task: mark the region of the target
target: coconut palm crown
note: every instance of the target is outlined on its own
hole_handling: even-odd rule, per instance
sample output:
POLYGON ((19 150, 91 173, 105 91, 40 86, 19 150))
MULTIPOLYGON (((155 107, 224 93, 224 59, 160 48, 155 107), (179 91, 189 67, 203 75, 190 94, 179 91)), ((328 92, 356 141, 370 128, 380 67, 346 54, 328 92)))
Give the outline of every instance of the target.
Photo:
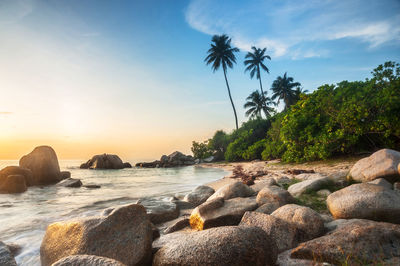
POLYGON ((250 77, 253 78, 256 74, 256 78, 259 79, 261 92, 261 95, 264 95, 264 93, 261 80, 261 69, 269 73, 269 71, 268 67, 264 64, 264 60, 267 59, 271 60, 270 56, 265 54, 266 50, 266 48, 261 49, 253 46, 252 48, 253 52, 249 52, 246 54, 244 63, 246 67, 245 72, 250 71, 250 77))
POLYGON ((296 88, 301 86, 302 85, 298 82, 294 82, 294 81, 293 77, 289 77, 288 78, 287 73, 286 71, 283 77, 279 76, 276 78, 272 84, 271 88, 273 92, 272 99, 273 100, 278 99, 277 103, 279 104, 280 100, 282 100, 285 104, 285 109, 286 109, 296 101, 297 97, 296 91, 298 91, 292 88, 296 88))
POLYGON ((273 105, 274 105, 273 101, 268 97, 266 93, 264 93, 264 97, 262 97, 258 90, 254 90, 246 99, 248 101, 244 104, 244 108, 248 109, 247 110, 245 114, 252 119, 253 118, 257 118, 262 117, 262 111, 267 119, 268 118, 275 112, 274 108, 268 106, 273 105))

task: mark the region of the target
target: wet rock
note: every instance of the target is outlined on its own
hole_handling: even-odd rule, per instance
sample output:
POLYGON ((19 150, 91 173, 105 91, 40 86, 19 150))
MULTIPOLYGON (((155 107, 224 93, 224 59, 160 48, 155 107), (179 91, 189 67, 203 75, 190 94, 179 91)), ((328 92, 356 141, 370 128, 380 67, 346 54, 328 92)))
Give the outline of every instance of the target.
POLYGON ((400 181, 400 174, 398 170, 398 166, 400 162, 400 152, 394 150, 388 149, 383 149, 374 153, 370 156, 366 158, 360 159, 351 169, 349 175, 350 178, 356 181, 362 182, 366 182, 374 180, 379 178, 383 178, 391 182, 400 181))
POLYGON ((20 245, 12 243, 7 243, 9 244, 6 244, 8 248, 14 257, 18 255, 22 249, 22 247, 20 245))
POLYGON ((304 241, 318 237, 322 235, 325 231, 324 225, 324 221, 320 215, 312 209, 307 207, 294 204, 288 204, 279 208, 270 215, 281 219, 292 224, 296 227, 304 232, 303 238, 300 240, 304 241))
POLYGON ((129 162, 125 162, 124 164, 123 162, 123 168, 132 168, 132 166, 129 162))
POLYGON ((61 175, 58 161, 57 156, 55 152, 51 147, 47 146, 40 146, 35 148, 32 152, 24 156, 20 159, 19 164, 21 167, 29 169, 32 173, 32 177, 33 185, 45 185, 57 183, 61 180, 61 175))
POLYGON ((6 177, 12 175, 20 175, 24 176, 25 180, 26 186, 32 186, 35 184, 35 180, 34 182, 32 171, 29 169, 18 166, 7 166, 0 171, 0 186, 2 182, 3 179, 4 181, 6 177))
POLYGON ((293 197, 291 196, 289 192, 282 188, 277 186, 271 186, 269 187, 264 187, 257 195, 257 202, 259 206, 260 206, 269 202, 277 202, 281 206, 295 201, 293 197))
POLYGON ((318 190, 331 181, 328 177, 319 177, 321 178, 306 180, 289 186, 288 191, 293 196, 297 197, 305 193, 318 190))
POLYGON ((192 229, 201 230, 213 227, 223 226, 230 225, 238 225, 243 215, 247 211, 251 211, 256 209, 257 205, 256 201, 252 198, 235 198, 228 200, 224 200, 224 198, 218 198, 211 201, 207 201, 201 205, 195 208, 191 214, 190 219, 190 224, 192 229))
POLYGON ((99 185, 89 184, 87 185, 82 186, 89 189, 97 189, 102 187, 99 185))
POLYGON ((266 214, 270 214, 274 211, 280 207, 280 205, 278 201, 270 201, 272 202, 268 202, 262 205, 255 210, 255 212, 258 212, 266 214))
POLYGON ((113 259, 108 258, 99 256, 89 255, 72 255, 63 258, 52 264, 52 266, 72 266, 70 265, 79 266, 94 266, 98 265, 107 266, 126 266, 120 262, 113 259))
POLYGON ((186 210, 195 208, 194 204, 191 203, 186 201, 179 200, 178 198, 174 197, 173 196, 170 200, 170 202, 176 204, 176 206, 177 206, 179 210, 186 210))
POLYGON ((385 180, 387 179, 380 178, 376 179, 367 183, 372 184, 379 185, 388 189, 393 189, 393 185, 389 183, 389 182, 385 180))
POLYGON ((224 227, 214 228, 202 231, 179 235, 180 237, 165 244, 162 248, 158 250, 153 259, 153 265, 157 266, 162 265, 218 265, 222 266, 249 265, 274 265, 277 257, 277 253, 276 248, 263 230, 257 227, 245 227, 230 226, 224 227))
POLYGON ((176 222, 168 227, 164 230, 164 234, 167 234, 172 233, 176 231, 178 231, 186 227, 189 227, 190 225, 190 217, 188 216, 184 216, 180 218, 176 221, 176 222))
POLYGON ((143 205, 146 209, 147 215, 149 216, 150 220, 153 224, 157 224, 172 220, 178 217, 179 215, 179 210, 176 204, 174 203, 151 198, 144 198, 146 199, 141 199, 136 203, 143 205))
POLYGON ((249 197, 254 195, 256 193, 250 187, 246 185, 241 182, 234 182, 236 183, 228 184, 226 185, 217 190, 214 194, 207 199, 207 201, 210 201, 217 198, 221 197, 225 199, 226 200, 238 197, 249 197))
POLYGON ((293 225, 281 219, 274 217, 274 216, 256 212, 246 212, 243 217, 239 225, 242 226, 255 226, 261 228, 268 235, 270 239, 274 241, 278 249, 278 253, 286 250, 297 246, 302 237, 303 232, 293 225))
POLYGON ((81 169, 123 169, 124 165, 122 161, 119 157, 119 156, 111 154, 102 154, 100 155, 96 155, 94 156, 89 160, 85 163, 80 166, 81 169))
POLYGON ((291 252, 291 257, 295 258, 322 261, 338 265, 342 265, 345 261, 347 265, 361 265, 373 264, 396 258, 400 257, 400 225, 364 220, 353 220, 340 227, 326 235, 301 244, 291 252))
POLYGON ((0 265, 9 266, 17 266, 16 262, 12 253, 8 247, 7 246, 7 245, 0 241, 0 265))
POLYGON ((193 204, 195 207, 205 202, 209 197, 215 193, 215 191, 213 188, 206 186, 198 186, 191 192, 184 197, 184 201, 186 201, 193 204))
POLYGON ((66 179, 71 178, 71 173, 68 171, 62 171, 60 172, 61 180, 62 180, 66 179))
POLYGON ((25 177, 21 175, 10 175, 2 179, 2 181, 0 185, 0 193, 21 193, 26 191, 27 187, 25 181, 25 177))
POLYGON ((82 186, 82 184, 81 180, 78 179, 68 178, 66 179, 65 179, 57 184, 57 186, 65 187, 78 188, 82 186))
POLYGON ((350 219, 354 218, 367 219, 378 221, 382 221, 394 223, 400 223, 400 194, 396 191, 389 189, 379 185, 364 183, 361 184, 355 184, 335 192, 328 196, 327 203, 328 208, 332 215, 336 219, 350 219))
POLYGON ((119 261, 127 265, 142 265, 150 261, 151 253, 152 233, 151 224, 143 206, 136 204, 132 204, 115 208, 109 215, 69 221, 53 223, 48 226, 40 248, 41 263, 44 266, 50 265, 62 258, 71 255, 79 255, 84 254, 108 257, 119 261))

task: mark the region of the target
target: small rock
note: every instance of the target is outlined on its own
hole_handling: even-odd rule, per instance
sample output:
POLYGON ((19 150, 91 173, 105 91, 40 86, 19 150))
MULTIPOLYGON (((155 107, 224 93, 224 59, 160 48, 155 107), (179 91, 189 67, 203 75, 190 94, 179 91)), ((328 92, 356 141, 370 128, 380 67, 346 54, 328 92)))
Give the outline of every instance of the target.
POLYGON ((8 247, 7 246, 7 245, 0 241, 0 265, 9 266, 17 266, 16 262, 12 253, 8 247))
POLYGON ((311 180, 318 179, 326 177, 325 175, 318 173, 303 173, 305 174, 300 174, 295 177, 296 179, 304 181, 307 180, 311 180))
POLYGON ((173 224, 168 227, 164 230, 164 234, 169 234, 182 229, 190 226, 190 220, 189 216, 184 216, 182 217, 181 217, 173 224))
POLYGON ((176 204, 179 210, 186 210, 195 208, 195 206, 191 203, 186 201, 182 201, 175 197, 172 197, 170 200, 170 202, 176 204))
POLYGON ((82 184, 81 180, 78 179, 68 178, 66 179, 65 179, 57 184, 57 186, 65 187, 78 188, 82 186, 82 184))
POLYGON ((294 204, 288 204, 279 208, 270 215, 281 219, 292 224, 304 232, 306 233, 303 236, 302 241, 306 241, 320 236, 325 232, 324 222, 320 215, 309 207, 302 206, 294 204))
POLYGON ((89 184, 87 185, 82 186, 89 189, 97 189, 102 187, 99 185, 89 184))
POLYGON ((254 195, 256 193, 250 187, 246 185, 241 182, 234 182, 236 183, 228 184, 226 185, 217 190, 214 194, 207 199, 207 201, 210 201, 217 198, 221 197, 225 199, 226 200, 238 197, 249 197, 254 195))
POLYGON ((259 193, 264 187, 276 185, 274 186, 278 185, 277 184, 273 178, 268 178, 268 179, 257 182, 253 185, 249 187, 251 188, 257 193, 259 193))
POLYGON ((125 266, 125 265, 118 261, 109 258, 91 255, 72 255, 63 258, 52 264, 52 266, 72 266, 70 265, 79 266, 93 266, 97 265, 108 266, 125 266))
POLYGON ((330 182, 330 179, 327 177, 321 177, 319 178, 306 180, 289 186, 288 191, 293 196, 297 197, 305 193, 318 190, 322 187, 330 182))
POLYGON ((270 186, 268 187, 264 187, 257 195, 257 199, 256 199, 259 206, 271 202, 276 202, 281 206, 295 201, 293 197, 291 196, 289 192, 284 189, 277 186, 270 186))
POLYGON ((171 202, 168 202, 161 200, 150 198, 143 198, 145 199, 141 199, 136 203, 143 205, 146 209, 148 217, 149 215, 150 221, 154 224, 158 224, 175 219, 179 216, 179 210, 176 204, 171 202))
POLYGON ((331 193, 331 191, 327 189, 324 189, 317 191, 317 195, 325 197, 329 196, 331 193))
POLYGON ((68 171, 61 171, 60 174, 61 180, 62 180, 66 179, 71 178, 71 173, 68 171))
POLYGON ((206 186, 198 186, 191 192, 184 197, 184 201, 186 201, 193 204, 195 207, 205 202, 209 197, 215 193, 215 190, 210 187, 206 186))

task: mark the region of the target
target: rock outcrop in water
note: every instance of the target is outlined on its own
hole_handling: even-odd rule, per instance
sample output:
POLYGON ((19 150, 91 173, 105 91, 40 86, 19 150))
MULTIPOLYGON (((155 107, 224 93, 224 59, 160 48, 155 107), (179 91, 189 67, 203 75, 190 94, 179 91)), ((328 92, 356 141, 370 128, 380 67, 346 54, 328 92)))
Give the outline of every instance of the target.
POLYGON ((176 151, 171 154, 167 156, 168 155, 163 155, 160 159, 152 162, 141 162, 136 164, 136 167, 151 168, 159 168, 157 167, 164 168, 175 167, 192 165, 195 164, 195 160, 193 156, 189 155, 185 155, 178 151, 176 151))
POLYGON ((96 155, 94 156, 89 160, 85 163, 81 164, 80 168, 83 169, 118 169, 129 168, 132 166, 128 163, 123 163, 119 156, 111 154, 102 154, 100 155, 96 155))
POLYGON ((7 245, 0 241, 0 265, 9 266, 17 266, 14 256, 11 251, 7 245))

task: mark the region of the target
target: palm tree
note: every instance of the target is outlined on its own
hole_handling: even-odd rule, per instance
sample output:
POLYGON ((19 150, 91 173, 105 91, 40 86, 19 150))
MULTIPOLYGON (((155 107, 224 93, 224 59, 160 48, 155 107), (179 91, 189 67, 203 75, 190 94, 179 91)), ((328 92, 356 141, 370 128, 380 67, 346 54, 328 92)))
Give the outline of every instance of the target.
POLYGON ((293 88, 302 86, 299 82, 292 82, 295 80, 291 77, 287 77, 287 73, 286 71, 283 77, 279 76, 275 79, 271 87, 271 88, 273 92, 272 98, 273 100, 277 98, 278 99, 277 103, 279 104, 280 100, 283 100, 285 104, 285 110, 296 101, 296 92, 293 88))
POLYGON ((268 97, 267 96, 265 92, 264 96, 263 98, 259 92, 260 91, 255 90, 246 98, 247 102, 244 104, 244 108, 248 109, 245 114, 251 118, 253 118, 262 117, 262 113, 263 111, 266 117, 267 118, 271 117, 271 113, 275 112, 274 111, 274 108, 268 106, 274 104, 272 100, 268 97))
POLYGON ((227 78, 226 73, 228 67, 233 69, 233 63, 236 63, 236 58, 234 54, 235 52, 239 52, 239 49, 231 46, 231 39, 227 35, 223 34, 224 35, 214 35, 212 38, 211 48, 207 52, 208 54, 204 61, 205 61, 207 65, 212 64, 213 73, 217 70, 222 66, 223 71, 229 96, 234 113, 236 125, 236 129, 238 129, 238 123, 236 111, 231 95, 230 89, 227 78))
POLYGON ((260 69, 262 68, 264 70, 268 73, 269 73, 269 71, 268 67, 264 64, 263 60, 267 59, 271 60, 271 58, 269 55, 265 55, 266 49, 266 48, 262 49, 254 47, 250 47, 252 48, 253 52, 248 52, 245 58, 248 59, 244 61, 244 65, 248 67, 244 70, 246 71, 250 71, 250 76, 252 79, 256 73, 256 78, 259 79, 260 87, 261 91, 261 95, 264 95, 264 93, 261 80, 261 73, 260 69))
POLYGON ((308 90, 304 90, 300 87, 297 87, 294 91, 295 98, 294 96, 295 102, 294 100, 293 104, 297 102, 299 99, 300 101, 300 96, 301 94, 305 94, 308 93, 308 90))

